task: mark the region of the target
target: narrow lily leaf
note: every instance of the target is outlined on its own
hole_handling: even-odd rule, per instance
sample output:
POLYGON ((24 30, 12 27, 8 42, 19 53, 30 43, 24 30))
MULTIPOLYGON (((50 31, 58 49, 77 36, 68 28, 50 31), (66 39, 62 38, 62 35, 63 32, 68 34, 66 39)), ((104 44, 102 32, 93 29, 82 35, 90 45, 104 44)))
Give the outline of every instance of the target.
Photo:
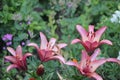
POLYGON ((12 48, 11 47, 7 47, 8 51, 14 56, 16 56, 15 50, 12 48))
POLYGON ((40 48, 42 49, 46 49, 47 47, 48 42, 45 35, 41 32, 40 32, 41 44, 40 48))

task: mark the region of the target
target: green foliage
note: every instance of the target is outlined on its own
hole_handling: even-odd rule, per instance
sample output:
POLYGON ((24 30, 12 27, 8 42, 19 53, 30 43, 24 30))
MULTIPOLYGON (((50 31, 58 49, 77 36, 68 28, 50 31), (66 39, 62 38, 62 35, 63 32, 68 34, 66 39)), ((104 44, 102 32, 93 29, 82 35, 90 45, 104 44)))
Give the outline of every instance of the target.
MULTIPOLYGON (((43 32, 49 39, 52 37, 57 38, 59 43, 60 42, 64 42, 68 44, 64 51, 62 51, 63 54, 66 59, 70 59, 75 58, 80 61, 81 50, 84 49, 80 44, 72 45, 70 44, 73 39, 77 38, 81 38, 81 37, 77 31, 75 26, 78 24, 82 25, 84 28, 88 29, 88 25, 93 24, 91 25, 95 25, 95 29, 98 29, 103 26, 107 26, 107 30, 103 36, 102 35, 102 39, 108 39, 112 41, 113 42, 113 46, 104 45, 100 47, 102 51, 102 55, 105 55, 105 57, 117 57, 120 50, 120 23, 113 23, 109 20, 112 16, 112 15, 116 10, 120 10, 120 0, 67 0, 2 0, 0 3, 0 39, 4 35, 8 33, 9 33, 13 35, 12 43, 11 47, 17 48, 15 47, 21 44, 24 52, 33 52, 34 57, 31 57, 27 60, 28 64, 28 68, 30 71, 23 73, 18 73, 15 69, 10 71, 9 73, 6 72, 6 68, 9 64, 4 62, 4 56, 9 55, 9 53, 5 50, 0 50, 0 79, 5 80, 14 80, 12 79, 21 80, 28 80, 28 79, 33 77, 37 79, 38 80, 59 80, 59 78, 57 74, 57 70, 59 72, 62 77, 66 80, 90 80, 84 76, 80 75, 78 71, 75 68, 66 66, 61 64, 56 61, 51 61, 43 64, 45 68, 45 74, 41 76, 37 76, 35 72, 37 68, 41 63, 38 58, 36 53, 37 53, 35 49, 26 47, 28 42, 34 42, 39 44, 40 43, 39 32, 43 32), (23 41, 26 45, 22 45, 22 44, 23 41)), ((110 63, 100 67, 97 71, 104 79, 105 80, 119 80, 120 72, 120 68, 118 65, 110 63)), ((2 46, 0 43, 0 47, 9 47, 6 45, 4 45, 5 41, 2 46)))

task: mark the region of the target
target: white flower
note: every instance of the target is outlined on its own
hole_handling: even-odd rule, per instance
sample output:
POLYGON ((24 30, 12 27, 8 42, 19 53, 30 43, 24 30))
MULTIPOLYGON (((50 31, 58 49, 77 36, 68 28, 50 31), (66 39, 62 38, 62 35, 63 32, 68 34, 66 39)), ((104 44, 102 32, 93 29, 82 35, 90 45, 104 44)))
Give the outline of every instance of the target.
POLYGON ((120 19, 120 11, 115 11, 115 13, 120 19))
POLYGON ((119 54, 117 58, 118 59, 120 60, 120 52, 119 50, 119 54))
POLYGON ((120 23, 120 11, 117 10, 117 12, 116 10, 110 19, 111 22, 114 23, 120 23))

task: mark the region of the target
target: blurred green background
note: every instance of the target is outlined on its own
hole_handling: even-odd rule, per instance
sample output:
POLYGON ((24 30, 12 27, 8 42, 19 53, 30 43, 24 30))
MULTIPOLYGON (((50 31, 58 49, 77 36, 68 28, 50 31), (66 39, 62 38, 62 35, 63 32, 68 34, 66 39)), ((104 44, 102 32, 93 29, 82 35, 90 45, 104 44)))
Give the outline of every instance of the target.
MULTIPOLYGON (((81 44, 77 44, 71 45, 70 43, 73 39, 77 38, 81 38, 75 27, 78 24, 82 25, 87 30, 89 25, 94 25, 96 30, 103 26, 107 26, 107 29, 103 35, 101 39, 107 39, 112 41, 113 45, 112 46, 104 45, 101 46, 101 53, 100 57, 113 57, 117 58, 120 50, 120 0, 0 0, 0 64, 0 79, 3 80, 29 80, 29 78, 34 77, 38 80, 59 80, 58 76, 56 73, 57 70, 65 80, 89 80, 89 79, 79 74, 77 70, 75 68, 67 66, 60 65, 56 60, 56 62, 52 61, 45 63, 46 72, 42 77, 34 75, 35 70, 40 62, 36 58, 36 51, 31 47, 30 48, 25 45, 30 42, 34 42, 40 44, 39 32, 43 32, 47 37, 49 39, 52 37, 57 38, 58 42, 64 42, 68 44, 68 46, 62 51, 63 55, 67 60, 70 59, 75 58, 80 61, 81 50, 84 49, 81 44), (30 73, 34 74, 32 75, 25 73, 24 76, 19 73, 15 70, 11 70, 8 74, 6 71, 6 66, 10 65, 9 64, 4 62, 4 56, 11 54, 6 51, 6 47, 10 46, 14 48, 15 48, 20 44, 21 44, 23 48, 23 52, 32 52, 35 56, 32 56, 34 57, 27 59, 28 63, 33 63, 28 65, 30 70, 30 73), (9 41, 6 41, 2 40, 2 37, 6 34, 12 34, 13 36, 12 41, 11 39, 12 44, 9 45, 5 44, 9 41), (56 67, 51 65, 56 64, 56 67)), ((97 70, 97 71, 104 79, 105 80, 120 80, 120 66, 116 64, 112 63, 106 63, 97 70)))

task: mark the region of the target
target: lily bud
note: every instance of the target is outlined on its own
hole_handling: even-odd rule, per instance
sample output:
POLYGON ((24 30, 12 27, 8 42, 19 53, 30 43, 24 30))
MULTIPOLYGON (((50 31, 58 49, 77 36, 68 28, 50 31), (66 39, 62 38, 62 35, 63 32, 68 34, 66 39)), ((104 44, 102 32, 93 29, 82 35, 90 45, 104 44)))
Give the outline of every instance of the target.
POLYGON ((36 73, 39 77, 40 76, 44 74, 44 67, 41 63, 37 69, 36 73))
POLYGON ((37 80, 34 78, 29 78, 29 80, 37 80))

